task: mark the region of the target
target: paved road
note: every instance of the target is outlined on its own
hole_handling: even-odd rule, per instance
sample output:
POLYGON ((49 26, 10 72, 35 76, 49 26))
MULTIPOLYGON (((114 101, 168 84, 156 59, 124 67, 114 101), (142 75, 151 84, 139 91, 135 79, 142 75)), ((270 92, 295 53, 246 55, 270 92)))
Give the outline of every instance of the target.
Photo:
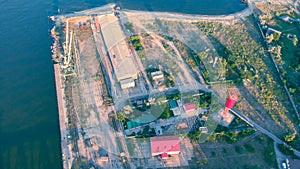
POLYGON ((276 159, 278 164, 278 168, 281 169, 282 169, 282 162, 286 160, 287 158, 287 156, 282 153, 279 149, 277 144, 274 142, 274 148, 276 155, 276 159))

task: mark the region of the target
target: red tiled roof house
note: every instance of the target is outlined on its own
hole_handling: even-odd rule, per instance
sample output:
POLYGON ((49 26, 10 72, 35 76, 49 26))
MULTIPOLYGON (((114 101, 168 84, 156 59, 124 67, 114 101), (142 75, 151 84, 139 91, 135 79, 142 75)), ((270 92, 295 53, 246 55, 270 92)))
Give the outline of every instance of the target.
POLYGON ((186 113, 192 112, 196 110, 196 108, 195 104, 191 103, 187 104, 186 103, 183 107, 186 113))
POLYGON ((176 136, 159 136, 155 137, 151 137, 150 139, 151 149, 151 154, 152 156, 161 155, 164 157, 162 158, 167 158, 167 155, 178 154, 180 153, 180 141, 178 137, 176 136))

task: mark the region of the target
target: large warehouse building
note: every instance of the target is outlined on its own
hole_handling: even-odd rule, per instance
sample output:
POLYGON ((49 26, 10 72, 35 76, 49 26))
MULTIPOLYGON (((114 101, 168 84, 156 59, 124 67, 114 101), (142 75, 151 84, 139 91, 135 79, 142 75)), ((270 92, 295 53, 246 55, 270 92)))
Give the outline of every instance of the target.
POLYGON ((108 49, 110 57, 114 70, 117 79, 120 84, 122 89, 130 88, 135 86, 135 84, 134 80, 136 80, 137 79, 138 71, 134 62, 132 53, 129 51, 127 43, 127 39, 123 32, 121 28, 117 17, 113 15, 104 15, 106 16, 102 16, 98 17, 101 29, 105 42, 106 46, 108 49))

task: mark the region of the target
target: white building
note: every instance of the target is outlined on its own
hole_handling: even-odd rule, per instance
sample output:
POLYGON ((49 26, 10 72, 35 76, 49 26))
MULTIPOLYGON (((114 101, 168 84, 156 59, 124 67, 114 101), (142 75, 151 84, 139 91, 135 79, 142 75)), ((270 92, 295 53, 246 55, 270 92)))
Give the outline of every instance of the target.
POLYGON ((106 46, 108 49, 110 57, 117 80, 120 82, 122 90, 123 89, 135 87, 134 79, 135 81, 138 77, 138 71, 134 62, 133 58, 133 54, 130 52, 129 47, 127 43, 127 38, 122 30, 119 22, 117 17, 112 14, 107 14, 109 15, 98 16, 98 21, 99 19, 101 29, 106 46))
POLYGON ((135 87, 135 83, 133 79, 131 78, 127 78, 129 79, 124 79, 120 80, 120 84, 122 89, 132 88, 135 87))
POLYGON ((163 71, 154 71, 156 72, 151 72, 151 76, 153 80, 159 80, 164 78, 164 76, 162 72, 163 71))

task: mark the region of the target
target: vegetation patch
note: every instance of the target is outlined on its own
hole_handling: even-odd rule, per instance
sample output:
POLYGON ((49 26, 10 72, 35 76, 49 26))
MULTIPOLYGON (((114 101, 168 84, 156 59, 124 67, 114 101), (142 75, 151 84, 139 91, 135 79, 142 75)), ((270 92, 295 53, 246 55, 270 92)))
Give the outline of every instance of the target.
MULTIPOLYGON (((295 126, 297 119, 293 113, 292 108, 287 96, 284 91, 280 82, 280 79, 276 73, 275 68, 264 47, 263 42, 253 23, 253 15, 244 20, 236 22, 226 26, 221 23, 209 22, 202 21, 194 23, 210 40, 216 49, 219 56, 223 58, 222 62, 228 71, 226 75, 226 80, 232 80, 240 90, 243 99, 244 99, 259 112, 260 118, 258 118, 256 114, 249 114, 252 119, 264 119, 269 123, 272 123, 275 127, 269 128, 273 133, 282 138, 286 135, 286 131, 293 133, 297 133, 295 126)), ((204 50, 201 54, 202 59, 210 56, 209 52, 204 50)), ((261 120, 259 124, 267 128, 271 127, 261 120)), ((234 138, 234 133, 229 137, 230 138, 234 138)))
POLYGON ((143 48, 139 35, 140 34, 135 34, 137 35, 132 35, 128 37, 129 40, 133 46, 133 48, 137 51, 144 49, 143 48))
POLYGON ((287 145, 281 144, 276 145, 278 146, 278 148, 283 154, 288 155, 294 155, 294 153, 292 147, 291 147, 287 145))
POLYGON ((196 160, 192 160, 190 163, 192 167, 191 168, 248 168, 258 168, 256 169, 265 168, 277 168, 277 165, 274 148, 273 141, 264 135, 259 134, 255 137, 250 139, 248 138, 241 138, 237 143, 229 144, 221 140, 215 142, 209 141, 200 144, 196 143, 193 144, 195 158, 196 160), (201 158, 203 160, 197 160, 201 158))

